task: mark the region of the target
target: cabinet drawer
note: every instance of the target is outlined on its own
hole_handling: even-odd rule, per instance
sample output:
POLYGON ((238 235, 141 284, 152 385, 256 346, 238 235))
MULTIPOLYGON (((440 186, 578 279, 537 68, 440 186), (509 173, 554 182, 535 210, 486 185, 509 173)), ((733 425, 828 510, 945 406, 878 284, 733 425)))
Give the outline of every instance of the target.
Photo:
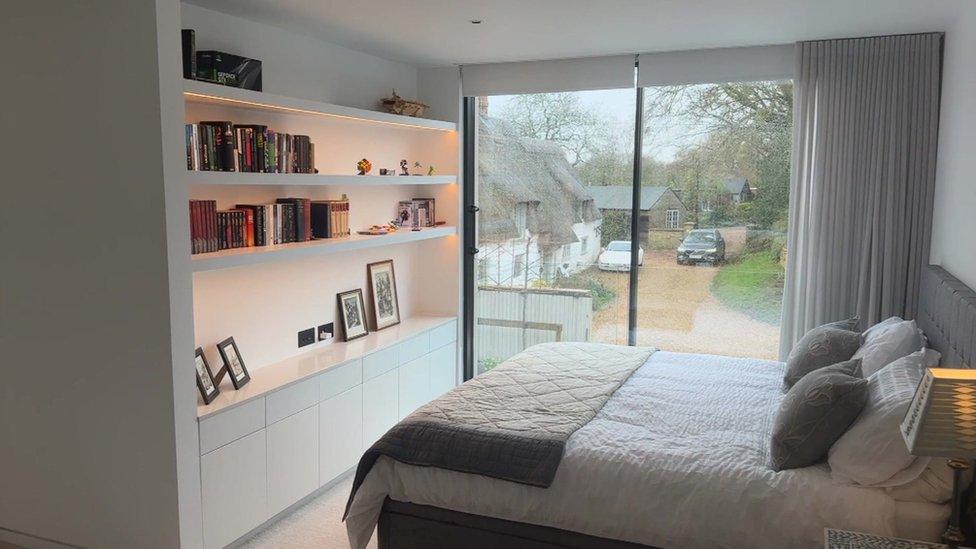
POLYGON ((317 404, 319 397, 319 380, 317 376, 302 381, 288 387, 267 395, 266 399, 267 405, 267 421, 269 425, 317 404))
POLYGON ((428 353, 429 337, 427 332, 426 332, 403 341, 398 345, 397 364, 399 366, 416 359, 428 353))
POLYGON ((395 369, 368 381, 363 384, 363 425, 364 447, 369 447, 398 421, 398 370, 395 369))
POLYGON ((204 544, 207 549, 218 549, 226 546, 262 523, 269 518, 267 505, 266 448, 266 430, 260 430, 201 457, 202 510, 204 534, 204 544))
POLYGON ((392 346, 379 350, 364 357, 362 361, 363 375, 364 380, 370 379, 393 369, 397 367, 397 357, 399 345, 392 345, 392 346))
POLYGON ((432 351, 429 356, 430 364, 430 394, 429 398, 432 400, 442 395, 451 389, 456 385, 457 377, 457 346, 453 344, 448 344, 432 351))
POLYGON ((435 349, 456 341, 457 337, 457 321, 452 321, 435 328, 429 331, 429 346, 431 350, 435 349))
POLYGON ((426 355, 402 365, 398 370, 398 419, 402 419, 421 406, 427 403, 430 399, 430 355, 426 355))
POLYGON ((199 421, 200 439, 200 453, 204 454, 227 444, 265 427, 265 398, 259 398, 234 408, 219 413, 211 417, 199 421))
POLYGON ((319 442, 318 407, 312 407, 268 426, 267 431, 267 481, 268 515, 273 516, 318 488, 319 472, 319 442))
POLYGON ((319 485, 325 485, 356 465, 363 451, 363 386, 357 386, 345 392, 323 401, 319 406, 320 451, 319 478, 319 485))
POLYGON ((319 376, 319 401, 326 400, 362 383, 363 378, 362 367, 362 359, 356 359, 356 360, 337 366, 327 371, 319 376))

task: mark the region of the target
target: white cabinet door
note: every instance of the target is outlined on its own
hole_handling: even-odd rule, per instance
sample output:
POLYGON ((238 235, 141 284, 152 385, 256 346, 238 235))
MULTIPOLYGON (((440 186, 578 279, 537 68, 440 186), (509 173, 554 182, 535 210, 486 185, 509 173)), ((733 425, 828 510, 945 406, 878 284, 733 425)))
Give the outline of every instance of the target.
POLYGON ((263 429, 201 456, 201 469, 204 540, 206 548, 219 548, 227 545, 262 523, 269 518, 267 503, 266 448, 266 431, 263 429))
POLYGON ((442 395, 451 389, 456 385, 457 373, 457 347, 453 344, 448 344, 431 352, 430 356, 430 391, 429 400, 432 400, 442 395))
POLYGON ((429 384, 430 374, 429 355, 425 355, 400 365, 398 376, 398 419, 402 419, 416 409, 429 401, 430 388, 429 384))
POLYGON ((324 485, 357 464, 363 450, 363 386, 356 386, 319 404, 320 461, 319 466, 319 486, 324 485))
POLYGON ((363 385, 364 448, 370 446, 398 421, 398 386, 397 377, 398 371, 395 369, 367 381, 363 385))
POLYGON ((269 516, 273 516, 318 488, 319 446, 318 418, 317 407, 313 406, 268 426, 267 431, 268 453, 268 481, 267 485, 269 516))

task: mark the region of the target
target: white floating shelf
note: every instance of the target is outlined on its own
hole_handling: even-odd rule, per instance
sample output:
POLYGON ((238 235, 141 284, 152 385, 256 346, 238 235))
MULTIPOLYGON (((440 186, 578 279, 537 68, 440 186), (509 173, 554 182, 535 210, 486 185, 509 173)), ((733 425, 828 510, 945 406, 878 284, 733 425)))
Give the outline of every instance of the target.
POLYGON ((191 262, 193 271, 197 272, 224 269, 275 261, 288 260, 400 244, 444 237, 457 234, 456 226, 439 226, 415 231, 405 229, 386 235, 360 235, 356 234, 343 238, 316 240, 305 242, 266 246, 238 248, 193 255, 191 262))
POLYGON ((342 106, 231 87, 193 80, 184 80, 184 96, 187 102, 219 104, 241 108, 340 118, 355 121, 384 124, 414 129, 446 131, 456 131, 457 125, 451 122, 404 116, 382 112, 342 106))
POLYGON ((379 186, 435 185, 456 183, 457 175, 412 176, 346 175, 311 174, 291 173, 284 174, 212 171, 191 171, 187 172, 189 184, 214 185, 295 186, 379 186))

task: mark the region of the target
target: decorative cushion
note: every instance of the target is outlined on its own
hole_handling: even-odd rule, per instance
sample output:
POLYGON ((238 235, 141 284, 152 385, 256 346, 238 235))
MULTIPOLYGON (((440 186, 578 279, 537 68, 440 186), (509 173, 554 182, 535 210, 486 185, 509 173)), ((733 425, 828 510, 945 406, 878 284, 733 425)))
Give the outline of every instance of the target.
POLYGON ((890 486, 907 483, 917 478, 928 463, 928 458, 917 458, 908 452, 899 427, 910 405, 925 368, 938 364, 940 357, 938 352, 924 348, 886 365, 868 378, 867 402, 859 417, 841 437, 831 447, 828 460, 833 478, 838 481, 855 483, 866 486, 890 486))
POLYGON ((865 377, 870 376, 888 364, 898 359, 906 356, 925 346, 927 341, 923 333, 918 328, 914 320, 909 321, 896 317, 891 317, 869 328, 864 334, 864 342, 852 357, 862 359, 862 370, 865 377))
POLYGON ((784 376, 784 383, 787 388, 791 387, 805 375, 817 369, 851 359, 861 344, 861 335, 857 332, 843 329, 828 324, 810 330, 795 344, 786 361, 786 372, 784 376))
POLYGON ((844 330, 851 331, 858 331, 859 319, 857 315, 848 319, 837 321, 822 325, 826 327, 831 327, 844 330))
POLYGON ((851 360, 815 370, 802 378, 789 390, 782 401, 774 423, 770 448, 772 468, 777 471, 808 466, 822 461, 833 443, 845 432, 861 411, 867 398, 867 380, 855 377, 860 367, 859 360, 851 360))

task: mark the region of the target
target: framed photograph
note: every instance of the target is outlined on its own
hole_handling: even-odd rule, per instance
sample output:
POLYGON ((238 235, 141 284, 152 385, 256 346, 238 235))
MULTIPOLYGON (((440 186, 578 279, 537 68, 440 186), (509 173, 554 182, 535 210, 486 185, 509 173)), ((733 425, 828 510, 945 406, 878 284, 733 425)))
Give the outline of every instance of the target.
POLYGON ((418 221, 417 218, 418 213, 413 202, 414 201, 400 201, 397 205, 397 219, 400 223, 400 227, 411 227, 418 221))
POLYGON ((202 349, 198 347, 195 351, 195 359, 196 381, 205 405, 211 403, 219 393, 219 389, 217 383, 214 379, 209 365, 202 349))
POLYGON ((239 389, 249 381, 250 377, 236 343, 232 336, 217 344, 218 350, 224 363, 227 373, 230 377, 235 389, 239 389))
POLYGON ((401 323, 400 318, 393 260, 386 260, 378 262, 367 264, 367 270, 373 315, 373 326, 378 330, 401 323))
POLYGON ((367 335, 368 331, 366 324, 365 308, 363 296, 361 288, 340 293, 337 296, 337 305, 340 322, 342 326, 345 341, 349 341, 367 335))
POLYGON ((418 205, 419 219, 420 225, 424 227, 433 227, 436 225, 435 202, 435 198, 414 198, 412 201, 418 205))

